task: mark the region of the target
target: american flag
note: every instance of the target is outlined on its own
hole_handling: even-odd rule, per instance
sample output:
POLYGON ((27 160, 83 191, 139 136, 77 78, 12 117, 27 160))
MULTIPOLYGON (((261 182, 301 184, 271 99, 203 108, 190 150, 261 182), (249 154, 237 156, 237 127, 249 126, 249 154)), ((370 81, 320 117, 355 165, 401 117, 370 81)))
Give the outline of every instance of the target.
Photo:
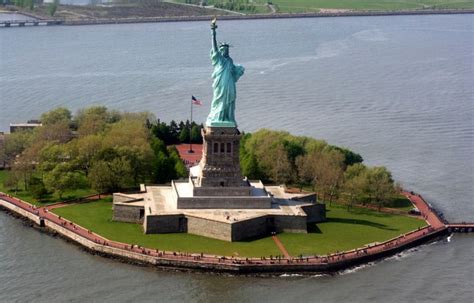
POLYGON ((197 105, 202 105, 202 102, 194 97, 193 95, 192 98, 192 104, 197 105))

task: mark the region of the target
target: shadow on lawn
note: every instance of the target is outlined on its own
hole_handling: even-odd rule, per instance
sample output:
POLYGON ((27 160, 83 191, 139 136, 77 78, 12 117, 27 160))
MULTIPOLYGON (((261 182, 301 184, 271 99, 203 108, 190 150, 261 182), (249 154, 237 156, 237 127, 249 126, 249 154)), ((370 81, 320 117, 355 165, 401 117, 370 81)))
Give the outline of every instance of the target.
POLYGON ((309 224, 308 223, 307 228, 308 233, 316 233, 320 234, 322 233, 321 231, 317 225, 318 224, 309 224))
MULTIPOLYGON (((397 229, 387 227, 386 225, 365 220, 355 219, 335 218, 328 218, 326 222, 322 223, 335 223, 352 224, 363 225, 377 228, 385 230, 396 231, 397 229)), ((321 231, 318 232, 321 233, 321 231)))

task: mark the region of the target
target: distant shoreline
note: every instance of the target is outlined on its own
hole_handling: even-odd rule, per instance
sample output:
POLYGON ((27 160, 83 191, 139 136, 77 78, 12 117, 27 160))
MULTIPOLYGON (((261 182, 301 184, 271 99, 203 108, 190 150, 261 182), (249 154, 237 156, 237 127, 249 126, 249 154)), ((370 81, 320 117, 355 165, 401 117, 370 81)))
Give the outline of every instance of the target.
MULTIPOLYGON (((317 13, 289 13, 267 14, 235 15, 224 15, 218 16, 218 20, 241 20, 280 19, 303 18, 345 17, 360 17, 383 16, 416 15, 439 15, 462 14, 474 14, 474 9, 431 9, 427 10, 411 10, 389 11, 345 11, 317 13)), ((42 20, 54 21, 50 25, 71 25, 69 26, 86 25, 115 24, 140 23, 177 22, 203 21, 207 21, 215 17, 210 15, 190 16, 156 17, 111 18, 103 19, 80 19, 76 20, 48 19, 27 12, 19 11, 17 12, 11 12, 42 20)))

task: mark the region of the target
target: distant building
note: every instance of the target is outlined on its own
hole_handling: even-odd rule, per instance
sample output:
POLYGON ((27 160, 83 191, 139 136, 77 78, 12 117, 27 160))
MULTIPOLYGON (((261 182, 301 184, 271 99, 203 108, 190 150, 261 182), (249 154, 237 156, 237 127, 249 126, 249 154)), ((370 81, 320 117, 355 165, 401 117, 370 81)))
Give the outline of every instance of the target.
POLYGON ((34 129, 35 128, 41 126, 42 126, 41 122, 37 120, 28 120, 27 123, 10 123, 10 133, 13 133, 17 131, 34 129))

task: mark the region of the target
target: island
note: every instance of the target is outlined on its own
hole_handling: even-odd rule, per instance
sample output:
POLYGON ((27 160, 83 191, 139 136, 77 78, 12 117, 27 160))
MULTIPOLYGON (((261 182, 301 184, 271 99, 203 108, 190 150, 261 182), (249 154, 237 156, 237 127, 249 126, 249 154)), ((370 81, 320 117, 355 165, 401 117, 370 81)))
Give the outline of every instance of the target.
MULTIPOLYGON (((346 148, 332 145, 324 141, 265 129, 245 134, 238 129, 234 109, 238 105, 236 82, 245 70, 232 62, 227 43, 217 46, 217 23, 215 19, 211 24, 211 63, 213 67, 213 97, 208 118, 204 124, 187 121, 165 123, 148 112, 126 113, 98 106, 81 109, 73 115, 69 109, 62 107, 43 113, 38 120, 11 125, 10 134, 0 135, 0 208, 32 222, 43 231, 62 236, 84 247, 90 252, 130 262, 153 266, 246 274, 278 274, 290 272, 319 272, 330 273, 389 256, 409 248, 446 235, 453 231, 474 231, 473 223, 448 223, 421 195, 398 187, 386 167, 371 167, 364 164, 362 156, 346 148), (196 151, 190 156, 182 144, 195 143, 196 151)), ((197 98, 191 97, 189 101, 192 108, 197 98)))

